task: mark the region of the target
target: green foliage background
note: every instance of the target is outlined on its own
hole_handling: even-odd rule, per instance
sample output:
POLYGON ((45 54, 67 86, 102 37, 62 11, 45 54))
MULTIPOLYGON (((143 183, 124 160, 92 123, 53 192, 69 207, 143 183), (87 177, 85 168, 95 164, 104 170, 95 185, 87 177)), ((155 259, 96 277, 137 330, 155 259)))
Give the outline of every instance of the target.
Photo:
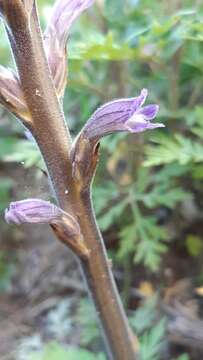
MULTIPOLYGON (((117 241, 116 249, 111 250, 111 256, 116 264, 128 272, 128 280, 134 275, 128 271, 129 263, 142 264, 150 273, 158 273, 163 265, 163 255, 167 254, 174 242, 185 248, 190 257, 200 257, 202 252, 202 234, 189 234, 183 238, 179 233, 173 234, 169 225, 175 217, 187 222, 181 207, 187 202, 195 205, 200 215, 202 210, 203 143, 203 4, 199 1, 186 0, 182 1, 116 0, 98 0, 92 8, 74 25, 68 47, 68 85, 64 101, 64 110, 72 134, 74 137, 95 109, 105 102, 114 98, 137 96, 142 88, 146 87, 149 91, 148 102, 160 104, 159 122, 165 123, 166 128, 137 135, 113 135, 103 140, 101 146, 101 159, 93 189, 94 202, 100 226, 108 244, 108 235, 112 230, 117 241)), ((23 128, 4 109, 0 109, 2 120, 0 124, 0 160, 2 164, 12 163, 13 167, 20 162, 23 167, 36 169, 42 163, 35 144, 26 139, 23 128)), ((3 174, 0 180, 0 209, 3 210, 12 197, 13 178, 3 174)), ((6 38, 2 29, 0 33, 0 63, 8 66, 13 66, 6 38)), ((3 263, 4 255, 2 252, 0 263, 1 288, 5 288, 13 271, 3 263)), ((53 1, 38 0, 43 27, 53 1)), ((160 335, 155 336, 155 345, 148 334, 144 333, 145 348, 160 344, 160 335)), ((158 347, 148 355, 143 355, 143 359, 159 359, 158 347)), ((70 359, 95 359, 82 351, 80 357, 74 353, 70 359)), ((39 359, 51 359, 48 348, 39 359)), ((61 354, 52 359, 70 358, 61 350, 61 354)), ((124 284, 124 299, 127 295, 127 284, 124 284)), ((163 322, 157 331, 163 335, 163 322)), ((58 347, 53 345, 56 352, 58 347)))

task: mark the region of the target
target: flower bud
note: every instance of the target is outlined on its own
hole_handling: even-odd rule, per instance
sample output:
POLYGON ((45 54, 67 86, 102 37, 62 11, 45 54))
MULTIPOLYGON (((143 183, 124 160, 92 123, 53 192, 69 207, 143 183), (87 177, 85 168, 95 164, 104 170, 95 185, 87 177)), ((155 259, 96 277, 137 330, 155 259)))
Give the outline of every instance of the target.
POLYGON ((50 202, 39 199, 28 199, 19 201, 15 202, 12 202, 9 207, 5 212, 5 218, 8 223, 20 224, 25 223, 53 223, 61 218, 63 211, 59 208, 50 202))
POLYGON ((52 75, 56 90, 59 96, 63 96, 64 91, 66 83, 67 72, 66 55, 66 45, 68 37, 70 32, 70 28, 74 21, 79 17, 82 12, 93 4, 94 0, 57 0, 53 8, 53 12, 44 34, 44 45, 50 69, 52 75))
POLYGON ((53 227, 57 227, 58 231, 62 232, 69 237, 73 237, 80 236, 80 228, 78 222, 69 214, 50 202, 39 199, 28 199, 19 201, 15 202, 12 202, 9 207, 5 212, 5 220, 9 223, 18 225, 28 223, 33 223, 43 224, 47 223, 53 226, 53 227))

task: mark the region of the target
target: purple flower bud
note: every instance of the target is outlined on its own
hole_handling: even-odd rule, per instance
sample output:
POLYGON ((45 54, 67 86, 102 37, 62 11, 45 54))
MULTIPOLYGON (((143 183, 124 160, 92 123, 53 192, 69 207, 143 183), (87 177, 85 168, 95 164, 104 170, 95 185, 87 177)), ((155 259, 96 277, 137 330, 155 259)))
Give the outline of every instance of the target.
POLYGON ((4 105, 8 107, 9 109, 20 117, 26 120, 29 120, 29 112, 25 102, 21 86, 18 79, 16 75, 12 70, 5 68, 4 67, 0 65, 0 102, 4 105))
POLYGON ((69 237, 74 237, 80 235, 80 228, 78 222, 69 214, 50 202, 39 199, 27 199, 19 201, 15 202, 12 202, 9 207, 5 212, 5 220, 9 223, 18 224, 16 225, 27 223, 47 223, 53 226, 60 226, 59 228, 69 237))
POLYGON ((27 199, 19 201, 15 202, 12 202, 9 207, 5 212, 5 218, 8 223, 18 224, 29 223, 57 223, 62 217, 65 212, 50 202, 39 199, 27 199))
POLYGON ((159 109, 159 105, 153 104, 142 107, 146 99, 148 92, 146 89, 143 89, 138 97, 134 98, 123 99, 115 100, 111 102, 107 103, 98 109, 87 122, 84 127, 81 133, 82 136, 90 140, 97 141, 102 137, 111 133, 118 132, 128 131, 133 133, 140 132, 144 131, 148 129, 152 129, 160 127, 164 127, 164 125, 160 123, 151 123, 151 120, 155 118, 159 109))
POLYGON ((93 4, 94 0, 58 0, 53 8, 53 13, 44 34, 44 44, 47 57, 50 69, 58 95, 62 97, 66 83, 66 78, 67 74, 66 70, 67 66, 66 61, 66 44, 68 37, 70 28, 74 21, 79 17, 82 12, 93 4))

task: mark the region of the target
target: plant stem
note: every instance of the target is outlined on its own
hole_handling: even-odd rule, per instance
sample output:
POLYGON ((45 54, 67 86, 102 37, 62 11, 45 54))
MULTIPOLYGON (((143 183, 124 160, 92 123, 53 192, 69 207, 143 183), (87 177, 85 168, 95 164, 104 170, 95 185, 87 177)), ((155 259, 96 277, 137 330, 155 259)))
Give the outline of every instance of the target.
POLYGON ((75 212, 79 214, 79 219, 81 230, 85 237, 87 247, 90 251, 90 256, 80 262, 91 294, 97 310, 97 313, 101 321, 103 331, 109 351, 109 358, 119 360, 135 360, 138 349, 138 343, 136 338, 131 331, 128 324, 113 277, 111 267, 111 263, 108 259, 106 251, 102 237, 96 223, 90 199, 89 193, 84 194, 77 200, 75 212))
POLYGON ((24 94, 33 122, 32 132, 35 137, 47 166, 48 172, 54 188, 59 205, 65 210, 71 212, 78 221, 86 246, 90 253, 88 257, 79 259, 91 294, 93 298, 109 350, 109 359, 122 360, 135 360, 138 349, 136 337, 132 335, 118 294, 109 263, 102 238, 96 223, 91 203, 90 192, 81 193, 80 188, 72 176, 72 165, 69 155, 71 142, 58 101, 44 53, 36 9, 32 12, 30 20, 26 17, 21 0, 12 1, 4 0, 4 7, 9 28, 8 32, 19 74, 24 94))
POLYGON ((33 124, 32 133, 38 144, 45 161, 52 184, 57 198, 61 199, 61 207, 65 207, 66 198, 65 194, 72 181, 71 172, 71 163, 69 159, 69 152, 71 141, 54 87, 52 81, 50 72, 47 63, 44 52, 36 8, 34 8, 29 21, 27 14, 23 10, 23 6, 21 1, 17 0, 6 3, 5 8, 9 29, 8 33, 21 82, 22 87, 25 99, 31 115, 33 124))

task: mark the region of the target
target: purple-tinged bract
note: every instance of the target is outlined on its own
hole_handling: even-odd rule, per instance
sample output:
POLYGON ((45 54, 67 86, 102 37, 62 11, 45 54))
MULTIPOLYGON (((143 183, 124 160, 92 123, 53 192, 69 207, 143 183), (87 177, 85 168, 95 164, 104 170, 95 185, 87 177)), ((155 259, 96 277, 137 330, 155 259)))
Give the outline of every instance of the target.
POLYGON ((4 67, 0 65, 0 103, 5 104, 7 104, 12 110, 14 112, 20 116, 22 118, 26 120, 29 120, 29 113, 24 97, 19 80, 16 74, 10 69, 4 67))

